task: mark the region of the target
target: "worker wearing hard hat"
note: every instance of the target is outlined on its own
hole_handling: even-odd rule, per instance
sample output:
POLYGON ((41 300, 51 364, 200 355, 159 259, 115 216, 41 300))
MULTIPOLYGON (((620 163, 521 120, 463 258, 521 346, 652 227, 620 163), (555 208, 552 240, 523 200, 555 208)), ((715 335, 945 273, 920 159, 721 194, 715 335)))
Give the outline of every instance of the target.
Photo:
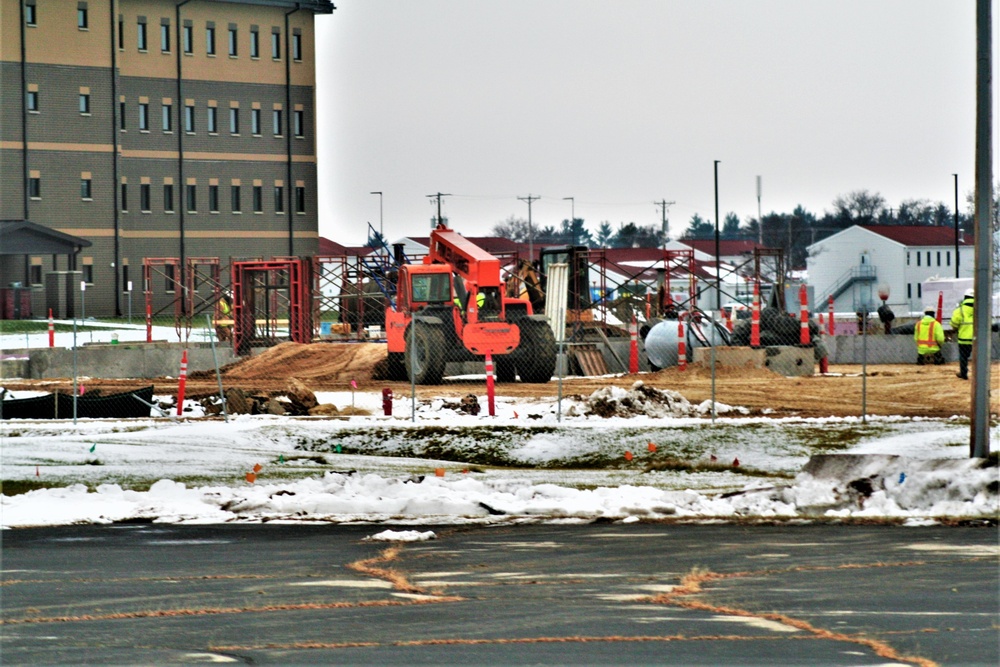
POLYGON ((964 297, 959 305, 953 312, 951 318, 951 326, 957 333, 957 339, 959 355, 959 372, 957 376, 962 379, 968 380, 968 363, 971 356, 974 336, 974 289, 971 288, 965 291, 964 297))
POLYGON ((935 318, 935 309, 929 307, 925 311, 924 317, 916 324, 914 331, 914 337, 918 353, 917 364, 921 365, 929 363, 940 365, 945 363, 941 348, 945 339, 942 325, 935 318))

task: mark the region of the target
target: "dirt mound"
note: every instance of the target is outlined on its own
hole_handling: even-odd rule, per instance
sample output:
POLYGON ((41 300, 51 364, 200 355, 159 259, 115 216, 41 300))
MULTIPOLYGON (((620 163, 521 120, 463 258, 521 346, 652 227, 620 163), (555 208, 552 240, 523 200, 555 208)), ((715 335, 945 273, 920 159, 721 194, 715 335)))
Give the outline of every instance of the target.
POLYGON ((223 375, 224 381, 235 381, 260 380, 271 381, 297 377, 308 385, 320 384, 327 386, 371 379, 373 369, 386 358, 386 345, 373 343, 326 343, 304 344, 288 342, 276 346, 227 368, 223 375))

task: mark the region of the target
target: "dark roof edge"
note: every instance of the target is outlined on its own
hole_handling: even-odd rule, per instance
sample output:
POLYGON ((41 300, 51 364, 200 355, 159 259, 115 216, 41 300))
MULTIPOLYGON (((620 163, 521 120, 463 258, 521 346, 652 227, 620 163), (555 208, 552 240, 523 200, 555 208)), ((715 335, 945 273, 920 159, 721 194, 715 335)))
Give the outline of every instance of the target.
POLYGON ((64 233, 52 228, 25 220, 0 220, 0 232, 6 233, 20 229, 25 229, 53 237, 65 243, 82 248, 92 246, 92 242, 84 238, 64 233))
POLYGON ((287 9, 296 9, 309 10, 316 14, 332 14, 336 8, 331 0, 225 0, 210 0, 208 1, 220 3, 245 4, 289 8, 287 9))

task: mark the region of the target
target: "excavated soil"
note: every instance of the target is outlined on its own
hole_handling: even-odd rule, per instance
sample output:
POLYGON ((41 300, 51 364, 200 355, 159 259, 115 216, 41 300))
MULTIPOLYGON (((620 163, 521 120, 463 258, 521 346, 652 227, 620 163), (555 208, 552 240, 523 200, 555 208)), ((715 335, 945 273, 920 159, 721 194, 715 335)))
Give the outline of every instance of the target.
MULTIPOLYGON (((865 414, 940 417, 970 414, 971 384, 956 377, 957 365, 921 366, 914 365, 869 365, 867 378, 863 378, 858 365, 834 365, 828 374, 805 377, 783 377, 765 369, 718 367, 715 374, 715 399, 721 403, 749 408, 753 413, 780 416, 860 416, 862 412, 862 390, 866 384, 865 414)), ((353 379, 361 391, 378 391, 389 386, 397 396, 409 395, 410 383, 383 381, 386 345, 373 343, 328 343, 310 344, 284 343, 253 357, 223 368, 223 385, 260 393, 280 394, 291 378, 297 378, 314 391, 349 391, 353 379)), ((614 385, 628 388, 638 379, 655 388, 674 390, 694 404, 712 398, 712 369, 690 365, 684 372, 674 368, 633 376, 574 377, 564 380, 563 395, 588 395, 600 388, 614 385)), ((453 381, 441 385, 417 387, 418 397, 460 398, 470 393, 485 394, 484 381, 453 381)), ((558 382, 554 379, 548 384, 505 383, 497 385, 497 395, 523 397, 555 396, 558 382)), ((192 398, 218 393, 215 372, 191 373, 187 381, 187 395, 192 398)), ((111 392, 134 388, 149 381, 90 379, 86 386, 111 392)), ((6 384, 7 388, 70 389, 70 381, 28 381, 6 384)), ((176 392, 177 379, 154 379, 157 392, 176 392)), ((994 388, 1000 380, 1000 364, 994 364, 991 373, 994 388)), ((997 400, 992 400, 991 411, 997 413, 997 400)))

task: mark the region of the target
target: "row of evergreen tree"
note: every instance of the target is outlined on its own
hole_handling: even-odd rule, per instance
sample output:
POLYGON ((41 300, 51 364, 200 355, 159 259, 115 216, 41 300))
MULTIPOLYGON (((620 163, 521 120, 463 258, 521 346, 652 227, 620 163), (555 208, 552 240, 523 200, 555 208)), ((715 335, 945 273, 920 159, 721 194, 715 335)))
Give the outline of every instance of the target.
MULTIPOLYGON (((860 189, 837 197, 832 204, 832 211, 817 215, 799 205, 790 213, 771 212, 762 216, 762 221, 752 216, 742 222, 736 213, 728 212, 720 222, 719 239, 761 241, 765 247, 784 248, 792 266, 804 266, 808 245, 854 225, 917 225, 954 227, 956 211, 942 202, 914 199, 902 201, 898 207, 889 207, 881 194, 860 189)), ((493 226, 491 234, 524 243, 584 245, 593 248, 661 247, 665 241, 662 228, 658 225, 640 226, 634 222, 620 223, 616 230, 609 221, 601 221, 595 233, 588 230, 583 219, 563 220, 558 227, 533 225, 530 230, 526 219, 513 216, 493 226)), ((694 213, 680 238, 686 239, 715 239, 715 222, 694 213)), ((960 229, 972 233, 971 201, 966 201, 969 210, 957 212, 960 229)))

